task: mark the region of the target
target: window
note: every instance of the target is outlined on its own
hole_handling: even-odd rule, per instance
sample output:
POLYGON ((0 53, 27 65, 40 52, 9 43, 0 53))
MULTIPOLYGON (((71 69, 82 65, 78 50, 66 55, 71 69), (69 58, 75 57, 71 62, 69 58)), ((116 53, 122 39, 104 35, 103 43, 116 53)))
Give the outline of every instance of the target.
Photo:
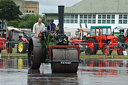
POLYGON ((126 14, 120 14, 119 17, 119 24, 128 24, 128 15, 126 14))
POLYGON ((80 15, 80 23, 95 24, 96 24, 96 15, 90 14, 86 14, 84 15, 80 15))
POLYGON ((70 15, 65 15, 64 18, 64 23, 78 23, 78 15, 72 15, 74 14, 70 15))
POLYGON ((91 36, 95 36, 95 29, 91 29, 91 36))
POLYGON ((99 36, 99 29, 96 29, 96 36, 99 36))
POLYGON ((99 14, 98 17, 98 24, 115 24, 115 15, 111 14, 99 14))
POLYGON ((102 35, 111 35, 111 28, 101 28, 100 30, 102 35))

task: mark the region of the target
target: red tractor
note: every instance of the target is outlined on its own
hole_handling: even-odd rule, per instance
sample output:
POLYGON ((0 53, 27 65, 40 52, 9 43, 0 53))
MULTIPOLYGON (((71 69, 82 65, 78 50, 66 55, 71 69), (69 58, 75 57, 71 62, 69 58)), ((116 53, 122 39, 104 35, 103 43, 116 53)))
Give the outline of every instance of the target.
POLYGON ((72 44, 70 45, 78 45, 80 48, 80 52, 84 52, 86 50, 86 46, 85 42, 87 41, 86 38, 89 34, 90 33, 90 29, 78 29, 78 31, 76 31, 76 35, 78 35, 78 37, 77 37, 73 39, 72 39, 70 43, 72 44), (86 37, 86 35, 87 35, 87 36, 86 37))
POLYGON ((5 23, 3 20, 0 20, 0 53, 1 51, 1 50, 6 49, 7 49, 8 54, 9 53, 12 53, 12 48, 14 48, 16 43, 17 45, 18 43, 18 50, 17 48, 18 53, 26 53, 27 51, 28 41, 25 37, 24 39, 24 32, 23 32, 20 30, 16 28, 12 27, 7 27, 6 21, 5 23))
POLYGON ((5 22, 2 20, 0 20, 0 52, 1 54, 1 50, 6 49, 7 49, 7 52, 10 53, 12 52, 12 48, 9 42, 7 42, 8 37, 9 35, 7 31, 7 26, 6 22, 5 22))
POLYGON ((117 54, 119 55, 123 55, 123 50, 126 50, 121 46, 119 46, 118 41, 118 37, 112 35, 111 27, 109 26, 99 26, 95 27, 97 26, 92 26, 90 30, 90 36, 87 37, 87 48, 85 52, 87 54, 96 54, 98 50, 102 50, 103 54, 105 55, 109 55, 111 54, 113 50, 117 50, 117 54))

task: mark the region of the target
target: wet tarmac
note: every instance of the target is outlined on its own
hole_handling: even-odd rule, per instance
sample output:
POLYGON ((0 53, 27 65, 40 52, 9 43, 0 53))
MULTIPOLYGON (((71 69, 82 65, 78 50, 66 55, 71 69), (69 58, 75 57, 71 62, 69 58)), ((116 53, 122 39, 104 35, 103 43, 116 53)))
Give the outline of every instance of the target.
POLYGON ((128 85, 128 60, 124 59, 124 60, 117 59, 119 60, 105 60, 97 59, 99 60, 91 59, 82 59, 83 61, 79 66, 76 74, 68 73, 51 73, 51 66, 49 63, 45 64, 41 64, 40 69, 38 70, 33 70, 29 69, 27 63, 27 59, 24 59, 23 61, 24 63, 22 69, 18 69, 17 62, 17 60, 15 59, 2 59, 4 60, 0 60, 0 85, 115 85, 128 85))

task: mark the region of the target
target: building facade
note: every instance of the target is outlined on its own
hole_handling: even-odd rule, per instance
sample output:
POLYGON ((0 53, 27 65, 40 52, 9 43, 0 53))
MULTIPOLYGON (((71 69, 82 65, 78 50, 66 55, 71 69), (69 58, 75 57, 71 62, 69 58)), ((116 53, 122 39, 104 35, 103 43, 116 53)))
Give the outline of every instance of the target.
POLYGON ((82 26, 82 27, 86 27, 85 26, 86 23, 89 29, 91 25, 92 26, 111 26, 113 28, 120 26, 128 27, 128 9, 127 9, 128 7, 127 2, 128 4, 128 0, 82 0, 82 1, 76 4, 71 7, 66 7, 65 10, 65 16, 64 20, 65 24, 65 27, 72 27, 73 25, 73 29, 75 27, 80 27, 80 23, 82 26))
POLYGON ((36 15, 39 14, 39 2, 35 1, 24 1, 24 14, 32 14, 36 15))
MULTIPOLYGON (((64 14, 65 12, 64 21, 64 27, 67 28, 80 28, 80 23, 82 27, 85 28, 86 24, 89 29, 91 25, 92 26, 112 26, 110 27, 114 28, 119 26, 128 27, 128 7, 127 3, 128 5, 128 0, 83 0, 74 5, 70 7, 65 7, 65 9, 64 14)), ((57 14, 56 15, 57 17, 57 14)))

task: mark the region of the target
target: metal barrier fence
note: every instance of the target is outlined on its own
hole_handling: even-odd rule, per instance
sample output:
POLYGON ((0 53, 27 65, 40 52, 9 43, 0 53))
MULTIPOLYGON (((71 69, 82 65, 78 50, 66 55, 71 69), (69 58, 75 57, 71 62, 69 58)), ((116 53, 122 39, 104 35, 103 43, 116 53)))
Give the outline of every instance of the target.
MULTIPOLYGON (((24 46, 23 44, 23 48, 22 48, 23 50, 25 46, 26 50, 25 52, 20 52, 18 51, 19 47, 18 46, 18 42, 10 42, 12 43, 5 42, 7 43, 0 41, 0 49, 1 51, 0 58, 3 56, 10 57, 11 56, 22 57, 24 57, 22 56, 27 57, 27 53, 28 49, 27 50, 28 46, 27 45, 29 44, 27 44, 24 46), (12 51, 13 52, 10 52, 6 51, 10 48, 7 47, 9 46, 7 45, 12 46, 12 51), (13 45, 15 46, 13 48, 12 44, 13 45)), ((93 44, 91 43, 84 42, 80 43, 79 42, 74 44, 75 45, 79 45, 81 49, 85 49, 83 50, 85 51, 89 44, 93 44)), ((124 47, 128 46, 127 45, 127 43, 116 43, 112 43, 110 42, 109 46, 110 44, 112 45, 116 48, 118 48, 118 47, 123 45, 121 44, 123 44, 124 47)), ((99 43, 101 44, 97 43, 93 43, 94 45, 104 45, 104 46, 108 44, 106 43, 99 43)), ((102 55, 103 55, 103 53, 99 54, 102 55)), ((96 47, 100 48, 98 46, 96 47)), ((127 52, 127 47, 126 50, 127 52)), ((118 54, 113 54, 116 55, 118 54)), ((24 42, 22 43, 24 44, 24 42)), ((70 43, 69 45, 71 45, 70 43)))

